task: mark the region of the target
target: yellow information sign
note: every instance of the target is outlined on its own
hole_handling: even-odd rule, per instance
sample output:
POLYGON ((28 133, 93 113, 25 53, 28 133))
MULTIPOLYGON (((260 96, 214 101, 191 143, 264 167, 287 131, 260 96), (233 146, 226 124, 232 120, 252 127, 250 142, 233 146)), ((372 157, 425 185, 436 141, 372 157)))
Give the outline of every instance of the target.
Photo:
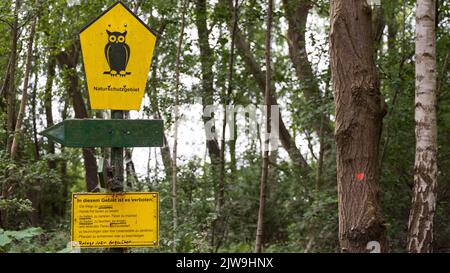
POLYGON ((73 244, 82 248, 141 247, 157 247, 159 244, 159 193, 143 193, 104 194, 90 193, 76 193, 72 195, 72 240, 73 244))
POLYGON ((83 29, 80 33, 80 39, 90 101, 92 109, 135 110, 139 110, 144 93, 151 64, 152 57, 156 42, 156 34, 121 2, 117 2, 99 17, 83 29))

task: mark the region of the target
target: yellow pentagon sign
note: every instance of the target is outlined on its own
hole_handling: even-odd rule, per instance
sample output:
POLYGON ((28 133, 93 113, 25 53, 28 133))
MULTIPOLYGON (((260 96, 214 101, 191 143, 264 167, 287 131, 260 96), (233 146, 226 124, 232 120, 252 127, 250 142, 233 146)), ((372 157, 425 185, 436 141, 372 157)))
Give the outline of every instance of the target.
POLYGON ((71 235, 72 246, 83 248, 102 248, 135 247, 157 247, 159 244, 159 194, 150 192, 141 192, 139 193, 107 194, 95 193, 74 193, 72 196, 72 208, 71 235))
POLYGON ((151 64, 152 57, 156 42, 156 34, 121 2, 117 2, 80 32, 80 39, 90 101, 92 109, 133 110, 139 110, 144 93, 151 64))

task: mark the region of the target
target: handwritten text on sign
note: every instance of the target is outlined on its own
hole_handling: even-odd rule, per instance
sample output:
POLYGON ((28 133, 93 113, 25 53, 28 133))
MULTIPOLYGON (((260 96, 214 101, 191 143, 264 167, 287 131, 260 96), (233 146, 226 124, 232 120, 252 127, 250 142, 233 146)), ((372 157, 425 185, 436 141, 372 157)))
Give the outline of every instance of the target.
POLYGON ((156 247, 159 243, 158 231, 159 231, 159 193, 126 193, 122 194, 72 194, 72 241, 77 242, 81 248, 92 248, 99 247, 103 248, 116 247, 156 247))

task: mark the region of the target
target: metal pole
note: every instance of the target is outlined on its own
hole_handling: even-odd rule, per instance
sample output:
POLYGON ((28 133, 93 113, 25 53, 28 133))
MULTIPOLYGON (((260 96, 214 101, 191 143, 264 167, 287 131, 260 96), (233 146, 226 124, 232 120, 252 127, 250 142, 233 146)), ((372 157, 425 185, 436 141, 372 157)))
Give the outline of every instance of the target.
MULTIPOLYGON (((111 148, 111 159, 112 173, 113 175, 109 190, 113 193, 122 193, 124 190, 124 159, 123 154, 124 148, 111 148)), ((124 119, 124 111, 118 110, 111 110, 111 119, 124 119)), ((113 253, 123 253, 125 249, 121 248, 112 248, 111 251, 113 253)))

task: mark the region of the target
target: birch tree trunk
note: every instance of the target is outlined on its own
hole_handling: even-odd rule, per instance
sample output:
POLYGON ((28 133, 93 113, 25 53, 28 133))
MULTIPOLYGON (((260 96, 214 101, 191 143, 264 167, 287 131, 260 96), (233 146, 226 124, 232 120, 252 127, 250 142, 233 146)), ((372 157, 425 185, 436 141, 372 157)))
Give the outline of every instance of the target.
POLYGON ((433 222, 436 206, 437 184, 437 136, 436 113, 436 49, 435 26, 435 0, 418 0, 416 12, 416 85, 415 108, 415 124, 416 144, 414 174, 414 183, 412 203, 412 207, 410 213, 408 227, 408 240, 407 247, 409 252, 432 252, 433 234, 433 222))
POLYGON ((385 233, 385 227, 378 199, 379 185, 379 170, 378 166, 379 146, 383 118, 386 113, 386 105, 380 93, 376 67, 373 56, 371 10, 366 1, 354 0, 333 0, 331 4, 330 60, 331 64, 336 120, 337 170, 339 218, 339 238, 342 252, 367 252, 367 244, 372 241, 377 241, 380 245, 382 253, 387 251, 388 247, 385 233))

